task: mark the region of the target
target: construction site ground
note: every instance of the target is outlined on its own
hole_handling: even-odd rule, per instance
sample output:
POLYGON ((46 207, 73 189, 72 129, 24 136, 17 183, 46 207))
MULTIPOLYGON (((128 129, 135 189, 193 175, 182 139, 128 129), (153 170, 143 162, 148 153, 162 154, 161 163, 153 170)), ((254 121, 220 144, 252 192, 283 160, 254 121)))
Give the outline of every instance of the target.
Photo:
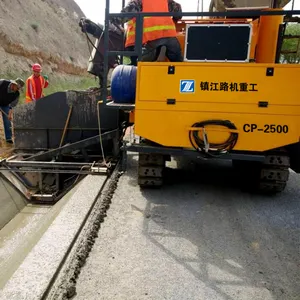
POLYGON ((300 217, 299 176, 292 172, 286 191, 274 197, 249 194, 239 188, 240 180, 229 162, 206 162, 199 165, 179 163, 181 170, 176 169, 176 161, 172 162, 166 184, 163 189, 157 189, 141 191, 137 184, 136 174, 137 168, 137 155, 131 155, 128 159, 128 170, 121 178, 104 222, 89 257, 78 278, 76 300, 111 299, 117 300, 130 299, 134 300, 149 299, 185 300, 189 299, 210 300, 216 299, 229 300, 300 300, 300 217))

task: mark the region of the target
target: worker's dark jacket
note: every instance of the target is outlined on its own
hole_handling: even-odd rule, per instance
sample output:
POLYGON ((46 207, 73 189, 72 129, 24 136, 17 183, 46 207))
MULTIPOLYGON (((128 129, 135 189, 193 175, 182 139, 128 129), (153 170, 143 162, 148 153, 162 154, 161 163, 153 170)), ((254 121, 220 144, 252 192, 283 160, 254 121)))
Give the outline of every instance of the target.
POLYGON ((9 92, 8 88, 10 83, 10 81, 8 80, 0 80, 0 106, 15 106, 20 94, 17 90, 17 92, 9 92))

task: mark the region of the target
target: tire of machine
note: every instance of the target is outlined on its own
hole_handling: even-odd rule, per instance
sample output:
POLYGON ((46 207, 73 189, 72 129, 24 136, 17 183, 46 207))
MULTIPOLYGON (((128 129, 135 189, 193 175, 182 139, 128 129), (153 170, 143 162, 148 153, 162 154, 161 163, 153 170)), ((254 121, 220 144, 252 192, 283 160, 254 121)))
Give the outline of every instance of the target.
POLYGON ((243 189, 257 192, 270 195, 283 192, 286 187, 287 183, 289 179, 289 174, 290 160, 286 153, 281 151, 276 152, 272 153, 266 155, 264 163, 251 162, 245 161, 233 161, 233 165, 238 171, 241 175, 242 181, 242 185, 243 189))

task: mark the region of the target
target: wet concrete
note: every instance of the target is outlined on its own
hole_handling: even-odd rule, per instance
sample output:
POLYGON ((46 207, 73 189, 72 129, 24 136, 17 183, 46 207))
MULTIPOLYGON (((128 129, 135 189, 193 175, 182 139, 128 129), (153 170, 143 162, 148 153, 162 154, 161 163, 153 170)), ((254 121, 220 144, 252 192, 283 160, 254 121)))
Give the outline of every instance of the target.
POLYGON ((67 254, 70 246, 75 239, 76 235, 89 212, 91 206, 98 194, 107 176, 87 176, 70 192, 53 207, 43 220, 43 221, 37 232, 37 242, 28 254, 0 292, 0 299, 21 300, 26 299, 37 300, 42 298, 50 283, 55 273, 67 254))
POLYGON ((240 179, 230 165, 223 163, 204 163, 197 172, 170 170, 164 189, 140 190, 136 181, 136 157, 129 157, 129 170, 121 178, 104 222, 89 257, 78 278, 75 300, 119 300, 127 299, 134 300, 150 299, 157 300, 163 299, 182 300, 299 300, 300 290, 300 217, 300 180, 298 175, 292 173, 286 191, 277 196, 269 197, 247 193, 240 190, 240 179))
POLYGON ((41 205, 35 205, 29 204, 20 211, 0 232, 0 270, 1 268, 0 277, 0 290, 4 288, 5 284, 9 281, 11 277, 17 270, 31 251, 41 238, 69 200, 78 188, 76 187, 68 193, 57 203, 53 206, 41 205))

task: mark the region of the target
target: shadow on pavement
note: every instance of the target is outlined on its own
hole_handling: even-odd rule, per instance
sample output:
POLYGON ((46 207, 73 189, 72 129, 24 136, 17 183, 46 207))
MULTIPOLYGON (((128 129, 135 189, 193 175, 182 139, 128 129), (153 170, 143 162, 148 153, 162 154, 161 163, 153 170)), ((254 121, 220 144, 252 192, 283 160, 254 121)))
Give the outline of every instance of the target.
MULTIPOLYGON (((210 163, 205 162, 197 166, 193 165, 182 165, 182 169, 168 170, 166 185, 160 189, 141 190, 146 202, 144 225, 144 234, 157 248, 170 256, 175 263, 179 264, 187 270, 196 278, 212 289, 225 299, 300 300, 300 259, 299 255, 300 243, 300 211, 299 190, 293 187, 296 183, 296 179, 292 177, 286 191, 276 196, 266 197, 244 193, 239 188, 241 179, 233 169, 230 163, 224 162, 210 163)), ((137 186, 136 180, 137 164, 136 157, 128 157, 130 165, 127 176, 131 176, 131 184, 137 186)))

